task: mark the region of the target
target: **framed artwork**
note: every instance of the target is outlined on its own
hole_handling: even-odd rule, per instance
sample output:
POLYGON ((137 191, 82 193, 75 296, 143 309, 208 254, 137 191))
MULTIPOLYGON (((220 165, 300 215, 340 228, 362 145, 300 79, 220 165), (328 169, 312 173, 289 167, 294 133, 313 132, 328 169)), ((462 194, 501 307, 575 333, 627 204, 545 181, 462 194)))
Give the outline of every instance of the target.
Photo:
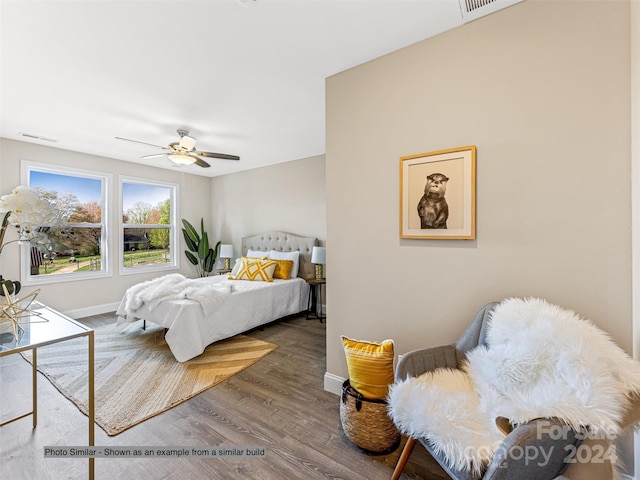
POLYGON ((475 179, 476 146, 467 146, 458 148, 400 157, 400 237, 411 239, 475 239, 475 179))

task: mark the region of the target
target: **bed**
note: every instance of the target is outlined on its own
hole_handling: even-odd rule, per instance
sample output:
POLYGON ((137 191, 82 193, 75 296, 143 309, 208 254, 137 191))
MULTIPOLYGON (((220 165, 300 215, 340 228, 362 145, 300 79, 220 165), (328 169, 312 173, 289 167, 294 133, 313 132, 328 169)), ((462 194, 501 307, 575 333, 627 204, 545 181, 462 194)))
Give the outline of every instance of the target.
POLYGON ((317 239, 284 232, 274 231, 242 238, 242 255, 252 254, 256 256, 262 251, 266 257, 273 249, 277 252, 300 252, 297 277, 286 280, 275 279, 271 282, 242 280, 230 280, 227 275, 217 275, 195 279, 187 279, 179 274, 171 274, 134 286, 127 290, 117 310, 118 324, 144 320, 167 328, 165 339, 175 358, 181 363, 201 354, 209 344, 228 338, 290 315, 306 311, 308 306, 309 286, 305 279, 313 276, 314 267, 310 260, 313 246, 317 245, 317 239))

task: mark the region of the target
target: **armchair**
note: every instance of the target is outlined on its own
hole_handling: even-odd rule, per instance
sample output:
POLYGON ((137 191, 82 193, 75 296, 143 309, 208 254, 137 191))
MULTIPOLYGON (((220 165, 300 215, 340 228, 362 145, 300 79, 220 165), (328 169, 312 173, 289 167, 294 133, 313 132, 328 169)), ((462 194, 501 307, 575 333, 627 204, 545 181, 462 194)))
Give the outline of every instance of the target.
MULTIPOLYGON (((502 444, 484 471, 478 476, 469 471, 455 469, 447 461, 443 453, 438 451, 426 438, 409 438, 405 445, 392 476, 393 480, 398 480, 416 443, 420 442, 453 480, 550 480, 564 473, 570 464, 565 463, 580 444, 582 436, 556 419, 536 419, 517 426, 507 433, 502 444), (523 453, 538 451, 549 455, 544 458, 532 459, 523 453), (560 431, 555 426, 561 427, 565 435, 551 435, 548 433, 560 431), (544 422, 544 428, 539 428, 540 422, 544 422)), ((462 335, 455 343, 409 352, 400 359, 396 368, 395 378, 396 382, 409 377, 416 377, 426 372, 441 368, 459 369, 469 352, 477 346, 486 344, 485 338, 489 316, 497 303, 486 304, 478 313, 462 335)))

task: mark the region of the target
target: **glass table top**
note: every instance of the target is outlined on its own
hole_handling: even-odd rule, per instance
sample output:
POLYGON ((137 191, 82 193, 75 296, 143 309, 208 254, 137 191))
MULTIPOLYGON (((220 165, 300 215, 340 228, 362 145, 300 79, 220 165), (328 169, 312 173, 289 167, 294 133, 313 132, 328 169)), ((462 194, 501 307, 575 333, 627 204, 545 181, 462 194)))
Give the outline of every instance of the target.
POLYGON ((81 324, 42 304, 35 301, 28 306, 28 310, 20 314, 16 324, 7 318, 0 316, 0 356, 25 350, 88 334, 92 329, 81 324))

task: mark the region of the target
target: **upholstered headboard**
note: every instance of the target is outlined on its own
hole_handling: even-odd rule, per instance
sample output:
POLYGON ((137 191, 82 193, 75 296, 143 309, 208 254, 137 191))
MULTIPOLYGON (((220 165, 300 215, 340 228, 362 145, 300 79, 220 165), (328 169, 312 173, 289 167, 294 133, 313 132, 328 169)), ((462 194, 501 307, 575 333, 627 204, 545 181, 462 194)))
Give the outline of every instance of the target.
POLYGON ((258 250, 267 252, 273 250, 286 252, 300 250, 300 264, 298 276, 304 278, 314 277, 314 267, 311 261, 311 255, 313 247, 319 244, 317 238, 311 237, 306 237, 284 232, 276 231, 271 231, 256 235, 242 238, 242 255, 245 256, 248 250, 258 250))

